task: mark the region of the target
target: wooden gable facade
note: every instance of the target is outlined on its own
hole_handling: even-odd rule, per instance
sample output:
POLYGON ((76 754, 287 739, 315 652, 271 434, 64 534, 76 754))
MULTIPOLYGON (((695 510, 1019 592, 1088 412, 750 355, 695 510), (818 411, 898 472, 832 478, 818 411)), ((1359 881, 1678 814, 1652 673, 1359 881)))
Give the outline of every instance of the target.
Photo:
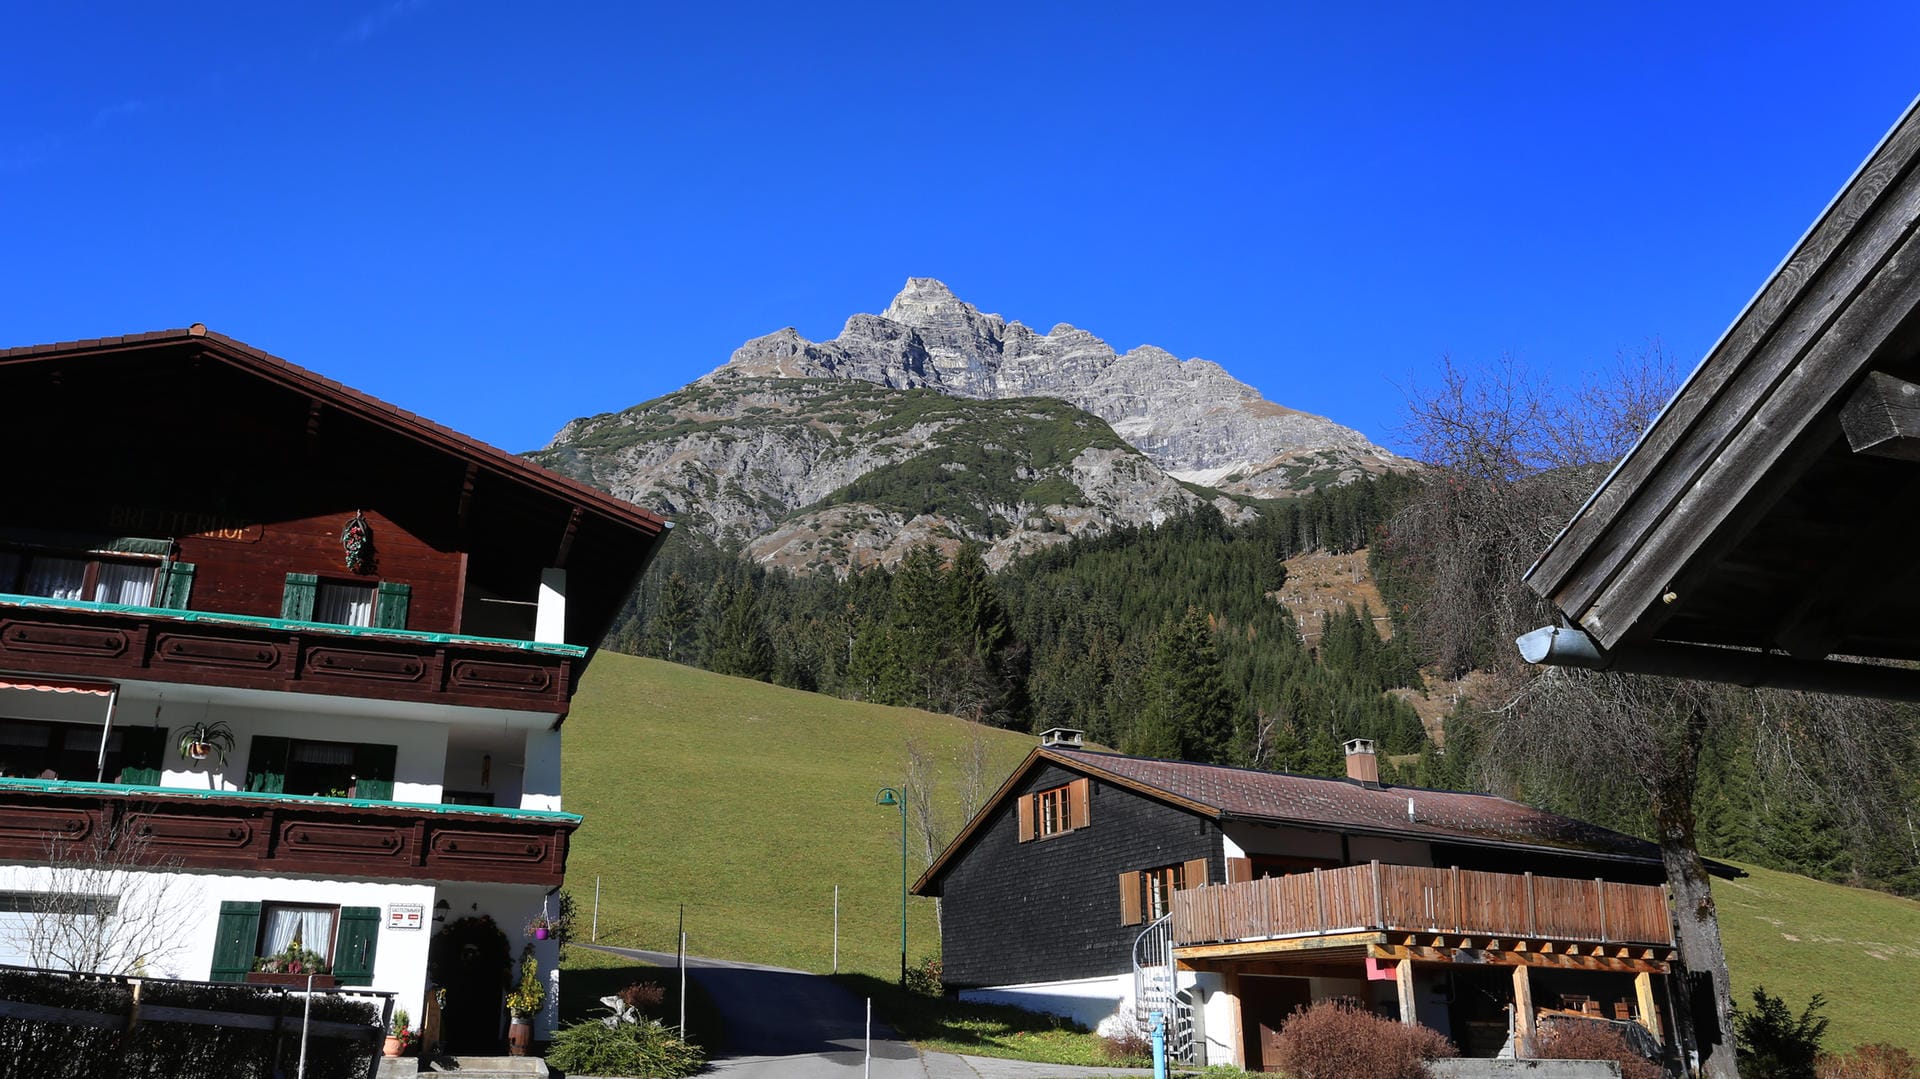
POLYGON ((652 514, 197 326, 183 331, 0 351, 0 399, 32 404, 11 414, 5 432, 12 467, 0 534, 0 594, 26 593, 37 563, 87 561, 86 591, 67 598, 113 600, 95 581, 99 574, 153 568, 160 581, 137 605, 157 613, 88 611, 71 604, 11 612, 0 632, 0 668, 169 682, 219 680, 247 688, 356 693, 428 702, 523 708, 564 715, 583 656, 502 646, 503 641, 596 646, 665 533, 666 523, 652 514), (397 633, 340 638, 292 631, 287 626, 341 621, 327 606, 360 603, 359 625, 397 633), (535 631, 544 576, 557 568, 566 574, 564 624, 535 631), (349 558, 342 536, 355 521, 365 524, 359 558, 349 558), (226 617, 175 618, 169 609, 226 617))

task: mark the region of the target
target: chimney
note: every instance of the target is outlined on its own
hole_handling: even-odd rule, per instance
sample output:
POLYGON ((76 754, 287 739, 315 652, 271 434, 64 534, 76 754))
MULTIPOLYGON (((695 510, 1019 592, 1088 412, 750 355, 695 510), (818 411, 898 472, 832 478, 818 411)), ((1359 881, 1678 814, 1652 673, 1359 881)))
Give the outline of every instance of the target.
POLYGON ((1043 747, 1054 747, 1079 748, 1083 746, 1083 731, 1061 727, 1048 729, 1041 734, 1041 743, 1043 747))
POLYGON ((1378 764, 1374 743, 1371 739, 1355 738, 1344 743, 1348 778, 1366 787, 1376 789, 1380 787, 1378 764))

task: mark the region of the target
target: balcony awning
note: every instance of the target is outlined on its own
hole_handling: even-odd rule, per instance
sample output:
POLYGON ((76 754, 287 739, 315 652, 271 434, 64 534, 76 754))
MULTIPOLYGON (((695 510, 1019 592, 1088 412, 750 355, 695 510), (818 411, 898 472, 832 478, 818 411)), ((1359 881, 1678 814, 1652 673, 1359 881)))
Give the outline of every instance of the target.
POLYGON ((118 688, 116 684, 62 679, 34 678, 30 679, 20 676, 0 675, 0 689, 9 689, 61 693, 74 693, 107 697, 112 695, 118 688))

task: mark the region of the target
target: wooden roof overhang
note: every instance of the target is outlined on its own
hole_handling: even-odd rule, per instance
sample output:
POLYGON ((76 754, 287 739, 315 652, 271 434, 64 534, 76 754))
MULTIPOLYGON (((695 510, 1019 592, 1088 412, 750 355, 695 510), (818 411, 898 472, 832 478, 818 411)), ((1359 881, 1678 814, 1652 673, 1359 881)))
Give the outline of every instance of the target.
POLYGON ((323 424, 342 421, 363 423, 422 447, 448 461, 447 502, 457 505, 462 526, 468 525, 470 507, 495 502, 500 508, 473 527, 503 534, 502 542, 535 546, 543 565, 570 569, 566 640, 593 649, 603 637, 628 593, 656 553, 672 523, 647 510, 244 343, 196 325, 182 329, 0 349, 0 376, 46 370, 55 379, 84 372, 87 364, 124 362, 220 365, 275 386, 303 401, 309 433, 323 424))
POLYGON ((1920 661, 1920 565, 1906 553, 1920 481, 1920 109, 1911 106, 1759 291, 1659 416, 1527 574, 1528 584, 1563 614, 1567 623, 1528 634, 1519 641, 1528 661, 1905 699, 1920 699, 1920 671, 1856 660, 1920 661))

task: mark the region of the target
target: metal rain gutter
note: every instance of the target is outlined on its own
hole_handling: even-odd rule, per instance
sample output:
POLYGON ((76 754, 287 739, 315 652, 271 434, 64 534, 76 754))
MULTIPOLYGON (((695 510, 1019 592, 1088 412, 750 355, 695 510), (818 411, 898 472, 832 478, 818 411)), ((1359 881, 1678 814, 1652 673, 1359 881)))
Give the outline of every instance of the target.
POLYGON ((1705 680, 1758 688, 1772 688, 1920 703, 1920 669, 1854 662, 1796 659, 1780 653, 1722 647, 1657 642, 1606 651, 1586 631, 1570 626, 1545 626, 1516 638, 1515 644, 1528 664, 1705 680))

